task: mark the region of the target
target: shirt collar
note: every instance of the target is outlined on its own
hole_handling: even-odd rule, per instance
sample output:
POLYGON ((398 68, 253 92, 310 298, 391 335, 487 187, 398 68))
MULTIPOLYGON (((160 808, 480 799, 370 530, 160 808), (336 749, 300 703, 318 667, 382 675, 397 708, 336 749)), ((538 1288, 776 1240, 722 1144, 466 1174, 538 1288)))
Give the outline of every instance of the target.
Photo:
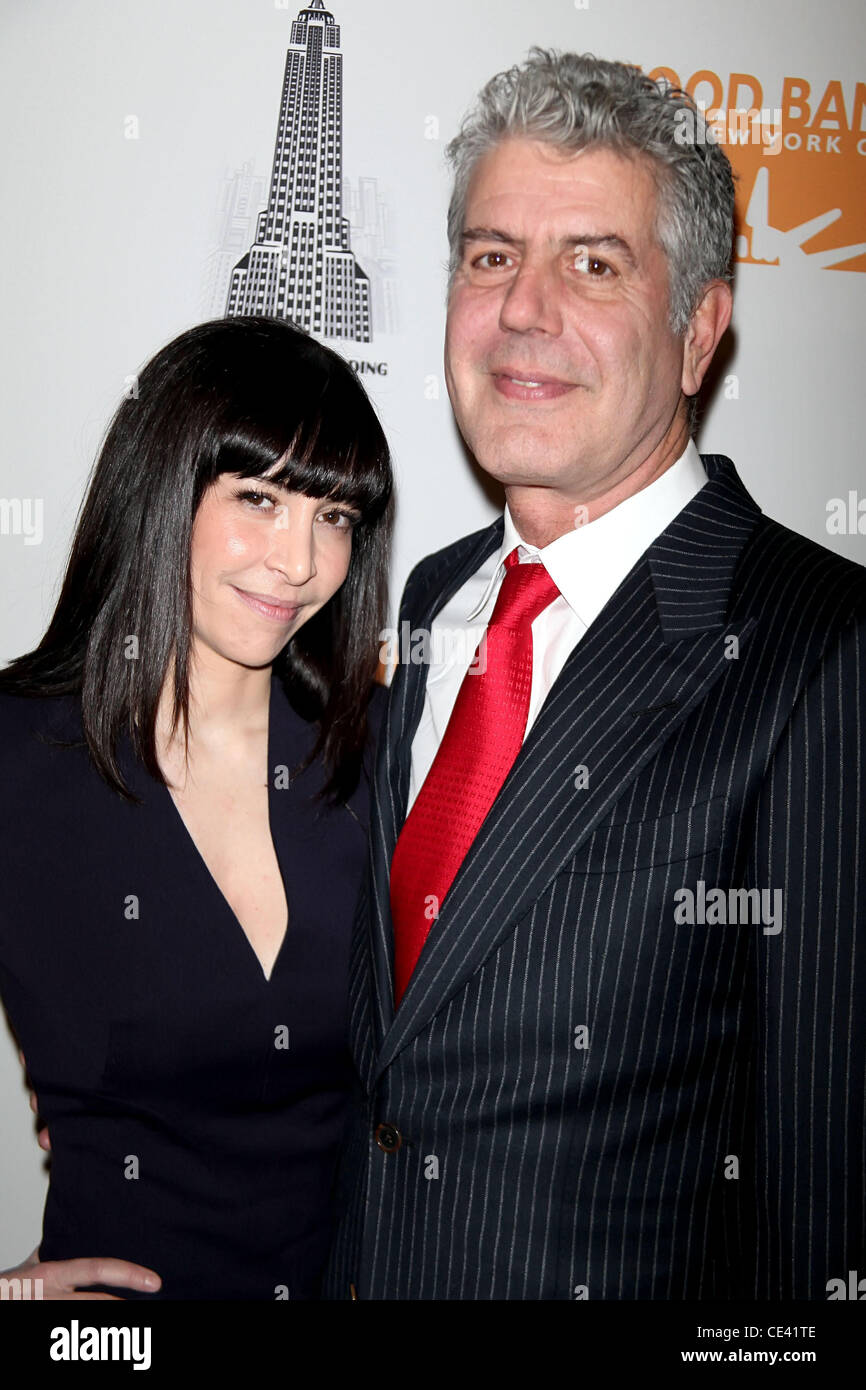
POLYGON ((467 622, 479 618, 491 601, 503 575, 505 558, 517 547, 520 562, 542 562, 567 603, 587 627, 596 618, 620 583, 643 553, 705 484, 708 479, 695 443, 690 439, 681 457, 657 479, 597 519, 564 534, 541 549, 521 539, 506 502, 502 545, 482 597, 467 617, 467 622))

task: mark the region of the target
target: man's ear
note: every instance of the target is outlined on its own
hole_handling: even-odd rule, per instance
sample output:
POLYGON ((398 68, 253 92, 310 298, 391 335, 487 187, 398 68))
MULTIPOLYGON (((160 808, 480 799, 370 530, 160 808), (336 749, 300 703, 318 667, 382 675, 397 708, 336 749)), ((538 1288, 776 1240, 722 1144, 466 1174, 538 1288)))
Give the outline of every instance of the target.
POLYGON ((682 389, 686 396, 694 396, 699 389, 717 347, 730 321, 732 310, 732 294, 730 286, 726 282, 718 280, 708 284, 697 307, 694 312, 685 335, 683 351, 682 389))

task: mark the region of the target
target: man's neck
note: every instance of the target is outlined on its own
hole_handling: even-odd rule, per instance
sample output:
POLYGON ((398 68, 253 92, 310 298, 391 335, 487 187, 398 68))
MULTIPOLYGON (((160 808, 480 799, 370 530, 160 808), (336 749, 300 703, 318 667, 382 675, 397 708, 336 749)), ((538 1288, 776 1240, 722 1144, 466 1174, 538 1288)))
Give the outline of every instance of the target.
POLYGON ((506 496, 511 517, 521 538, 540 549, 567 533, 602 516, 655 481, 681 457, 689 444, 689 432, 685 421, 677 419, 660 443, 649 456, 622 476, 615 470, 616 481, 595 495, 581 495, 575 490, 539 486, 514 485, 506 487, 506 496))

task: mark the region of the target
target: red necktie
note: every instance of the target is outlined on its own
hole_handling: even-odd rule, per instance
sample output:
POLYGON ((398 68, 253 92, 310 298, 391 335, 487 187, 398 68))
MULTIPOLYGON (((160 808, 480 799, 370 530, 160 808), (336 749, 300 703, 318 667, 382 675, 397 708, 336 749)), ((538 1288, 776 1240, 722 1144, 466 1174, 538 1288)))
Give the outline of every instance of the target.
POLYGON ((528 715, 532 676, 532 622, 558 595, 558 589, 541 563, 519 563, 516 548, 505 560, 506 570, 488 627, 463 682, 435 758, 398 838, 391 866, 390 892, 395 946, 395 1004, 399 1004, 427 936, 458 871, 507 776, 522 745, 528 715))

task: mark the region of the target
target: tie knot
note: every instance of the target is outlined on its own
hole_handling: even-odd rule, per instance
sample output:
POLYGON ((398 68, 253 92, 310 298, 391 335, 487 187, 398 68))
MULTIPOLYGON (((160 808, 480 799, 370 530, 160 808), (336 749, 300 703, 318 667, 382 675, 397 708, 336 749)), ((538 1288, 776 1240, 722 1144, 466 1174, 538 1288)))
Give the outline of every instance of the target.
POLYGON ((559 590, 541 562, 519 563, 516 548, 505 559, 506 570, 489 624, 514 628, 529 624, 559 595, 559 590))

